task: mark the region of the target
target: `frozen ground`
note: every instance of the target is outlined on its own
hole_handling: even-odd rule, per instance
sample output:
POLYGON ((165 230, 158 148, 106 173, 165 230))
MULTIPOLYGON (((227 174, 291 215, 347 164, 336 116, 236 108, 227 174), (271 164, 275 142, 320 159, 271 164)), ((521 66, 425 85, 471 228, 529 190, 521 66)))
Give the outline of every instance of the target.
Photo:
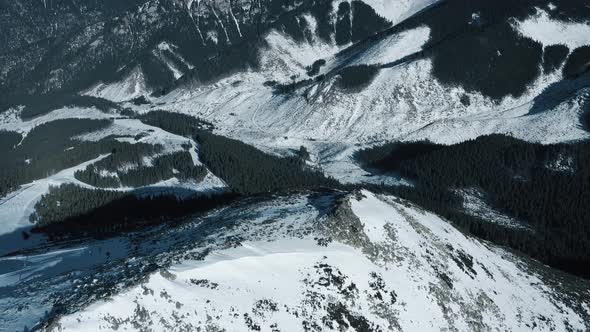
MULTIPOLYGON (((144 229, 139 232, 104 240, 81 239, 68 242, 49 243, 45 241, 34 243, 24 241, 18 251, 0 246, 0 331, 17 331, 33 327, 37 322, 51 317, 60 311, 75 312, 99 299, 104 299, 140 282, 148 274, 174 263, 206 256, 209 250, 234 246, 243 237, 254 239, 281 234, 293 234, 291 228, 299 223, 308 222, 325 213, 333 201, 332 196, 300 196, 248 199, 203 217, 187 216, 184 222, 144 229)), ((6 237, 0 234, 0 245, 5 243, 6 237)))

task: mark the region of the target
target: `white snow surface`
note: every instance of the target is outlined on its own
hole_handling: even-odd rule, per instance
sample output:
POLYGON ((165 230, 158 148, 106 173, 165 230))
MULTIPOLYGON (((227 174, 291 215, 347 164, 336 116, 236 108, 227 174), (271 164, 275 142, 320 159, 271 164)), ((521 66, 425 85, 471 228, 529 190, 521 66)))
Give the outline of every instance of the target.
POLYGON ((315 326, 320 330, 350 331, 355 318, 376 330, 431 331, 472 331, 478 327, 486 330, 525 331, 534 325, 536 331, 563 331, 568 326, 581 330, 589 328, 583 317, 589 315, 587 303, 576 312, 540 273, 544 267, 523 260, 501 249, 464 235, 444 220, 394 197, 381 196, 363 190, 359 199, 349 195, 342 208, 354 212, 348 217, 320 217, 310 220, 303 215, 284 215, 270 221, 244 220, 242 235, 245 240, 223 249, 213 250, 202 260, 186 260, 152 275, 141 284, 62 318, 54 325, 58 331, 76 331, 115 330, 140 331, 145 328, 155 331, 167 331, 171 329, 244 331, 253 327, 262 331, 302 331, 309 326, 315 326), (339 227, 331 241, 322 246, 316 239, 322 236, 322 225, 328 228, 339 227), (344 232, 359 219, 363 226, 356 233, 344 232), (310 232, 297 232, 313 225, 310 232))
POLYGON ((99 120, 112 118, 113 114, 106 113, 95 108, 67 107, 55 110, 41 116, 26 120, 22 120, 20 117, 21 107, 17 109, 12 109, 0 114, 0 130, 13 131, 17 131, 24 137, 34 128, 42 124, 58 120, 67 119, 95 119, 99 120))
POLYGON ((430 5, 432 5, 440 0, 400 0, 396 1, 386 0, 364 0, 362 1, 373 8, 377 14, 385 18, 394 24, 396 24, 411 16, 430 5))
MULTIPOLYGON (((356 150, 392 141, 430 140, 437 143, 452 144, 492 133, 502 133, 529 141, 547 144, 588 138, 588 134, 579 125, 579 114, 583 100, 574 96, 550 110, 535 114, 529 114, 535 99, 546 87, 562 79, 559 72, 539 77, 520 98, 509 96, 498 102, 477 93, 467 92, 460 87, 444 86, 433 77, 431 60, 423 59, 381 70, 369 86, 357 93, 342 91, 334 84, 335 78, 301 89, 290 95, 277 95, 263 83, 272 80, 284 83, 307 78, 306 67, 323 58, 328 62, 321 69, 321 74, 343 63, 336 55, 343 48, 322 41, 317 38, 309 42, 298 42, 279 32, 273 31, 266 36, 267 47, 260 54, 260 70, 236 73, 213 83, 179 88, 164 96, 151 100, 160 109, 192 115, 214 123, 219 134, 241 140, 267 152, 282 155, 303 145, 310 151, 314 164, 343 182, 399 183, 398 179, 387 176, 372 176, 356 164, 353 156, 356 150), (466 95, 471 102, 466 106, 461 101, 466 95)), ((375 64, 395 61, 420 49, 430 34, 428 27, 420 27, 386 37, 354 55, 354 63, 375 64)), ((537 16, 518 23, 521 33, 526 34, 528 24, 543 22, 543 36, 575 36, 576 43, 585 42, 584 25, 560 22, 548 25, 546 13, 540 10, 537 16)), ((25 131, 34 125, 11 117, 9 112, 0 124, 0 128, 13 126, 25 131)), ((170 143, 169 150, 174 150, 176 138, 158 134, 157 128, 145 141, 170 143)), ((115 125, 104 132, 136 132, 132 125, 115 120, 115 125)), ((66 109, 34 120, 39 122, 68 114, 66 109)), ((137 112, 144 113, 152 110, 153 105, 128 105, 137 112)), ((158 45, 158 49, 173 50, 174 46, 165 42, 158 45)), ((102 94, 103 97, 116 100, 127 100, 116 95, 102 94)), ((311 15, 305 15, 311 29, 316 23, 311 15)), ((72 117, 89 110, 71 110, 72 117)), ((107 117, 94 110, 96 117, 107 117)))
POLYGON ((586 45, 590 45, 590 21, 584 23, 578 22, 568 22, 552 19, 546 11, 538 9, 536 14, 522 21, 517 21, 515 25, 518 31, 523 35, 539 42, 545 46, 560 44, 566 45, 572 51, 577 48, 586 45))
POLYGON ((112 190, 119 190, 134 191, 135 194, 139 196, 152 196, 173 195, 180 199, 190 198, 197 196, 208 196, 225 192, 227 189, 227 184, 217 177, 208 171, 203 180, 198 182, 192 181, 182 181, 177 178, 173 178, 161 181, 144 187, 136 188, 115 188, 112 190))
MULTIPOLYGON (((260 54, 261 66, 261 72, 268 80, 273 79, 278 81, 287 83, 292 81, 291 77, 294 76, 298 79, 306 78, 306 67, 311 65, 317 60, 335 55, 339 51, 344 48, 338 46, 320 41, 317 37, 313 42, 298 42, 280 32, 272 30, 265 38, 268 48, 260 54)), ((306 16, 303 18, 314 23, 309 25, 313 27, 315 23, 314 17, 306 16)))
MULTIPOLYGON (((572 141, 588 138, 588 133, 579 126, 580 98, 573 97, 545 112, 529 114, 535 99, 547 87, 561 79, 560 71, 547 75, 542 75, 528 86, 525 93, 518 97, 508 96, 497 102, 476 92, 467 92, 459 86, 441 85, 432 74, 432 61, 427 58, 405 63, 395 67, 382 69, 370 85, 360 92, 352 93, 340 90, 335 83, 336 77, 300 89, 289 95, 277 95, 264 83, 270 81, 285 83, 307 79, 306 68, 319 59, 326 59, 326 64, 319 69, 322 75, 348 61, 336 55, 344 48, 323 41, 315 36, 312 41, 297 42, 279 31, 271 31, 265 38, 268 46, 260 52, 260 70, 235 73, 214 83, 179 88, 164 96, 151 101, 161 109, 193 115, 214 123, 219 134, 241 140, 267 152, 280 154, 303 145, 310 151, 316 164, 328 174, 344 182, 371 182, 394 181, 387 177, 371 177, 354 162, 353 153, 359 149, 393 141, 429 140, 437 143, 452 144, 494 133, 501 133, 525 140, 544 144, 572 141), (469 97, 470 105, 464 105, 460 100, 469 97)), ((589 43, 588 25, 583 23, 563 22, 550 19, 547 13, 539 9, 537 14, 520 22, 512 22, 518 31, 547 45, 565 41, 570 48, 589 43)), ((420 27, 389 36, 354 54, 351 64, 375 64, 393 62, 420 50, 431 34, 428 27, 420 27)), ((393 1, 375 0, 366 2, 380 14, 396 23, 435 1, 393 1)), ((149 112, 153 105, 131 106, 140 113, 149 112)), ((311 15, 303 15, 311 30, 317 23, 311 15)))
POLYGON ((392 62, 422 50, 423 45, 430 39, 430 29, 424 25, 415 29, 404 31, 400 33, 389 36, 371 45, 368 49, 364 51, 362 57, 352 62, 352 64, 362 64, 373 65, 384 64, 392 62))
POLYGON ((118 82, 100 83, 83 92, 86 95, 108 99, 115 102, 127 101, 142 96, 147 96, 152 92, 147 89, 144 75, 140 67, 137 67, 132 70, 126 78, 118 82))
MULTIPOLYGON (((517 98, 509 96, 498 102, 476 93, 467 92, 460 87, 443 86, 431 75, 432 63, 428 58, 390 68, 382 69, 370 85, 358 93, 341 92, 331 81, 300 90, 291 95, 274 95, 272 89, 263 86, 271 71, 240 73, 221 80, 211 85, 179 89, 156 100, 162 109, 196 116, 214 123, 220 134, 241 140, 269 152, 283 151, 304 145, 316 158, 317 162, 327 173, 347 182, 366 182, 366 173, 354 165, 353 152, 361 148, 395 140, 410 141, 426 139, 437 143, 452 144, 492 133, 501 133, 525 140, 544 144, 584 139, 589 136, 579 125, 579 114, 583 100, 577 97, 566 100, 551 110, 529 115, 535 97, 548 86, 562 78, 560 73, 541 76, 529 86, 525 94, 517 98), (468 106, 461 103, 462 96, 468 96, 471 102, 468 106)), ((370 55, 358 61, 372 61, 370 55)), ((139 112, 148 112, 150 108, 142 107, 139 112)))

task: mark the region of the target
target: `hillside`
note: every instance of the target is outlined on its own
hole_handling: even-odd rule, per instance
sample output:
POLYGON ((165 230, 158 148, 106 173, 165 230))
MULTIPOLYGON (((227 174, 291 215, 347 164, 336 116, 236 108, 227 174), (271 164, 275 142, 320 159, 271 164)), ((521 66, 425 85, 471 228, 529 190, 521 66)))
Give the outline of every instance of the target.
POLYGON ((0 262, 0 330, 228 330, 325 330, 582 331, 590 329, 587 284, 590 248, 584 239, 588 236, 590 105, 590 8, 585 0, 119 0, 13 0, 0 3, 0 114, 0 262))
POLYGON ((314 200, 301 196, 264 203, 253 209, 254 216, 208 235, 214 244, 195 244, 183 252, 184 256, 198 255, 199 259, 185 258, 148 276, 138 285, 58 320, 50 324, 56 331, 78 331, 112 329, 167 331, 172 328, 190 330, 198 327, 215 330, 244 331, 250 330, 313 331, 345 330, 356 331, 433 330, 482 331, 492 329, 551 331, 556 330, 588 330, 588 292, 583 283, 561 283, 561 277, 548 269, 497 247, 463 235, 444 220, 413 205, 394 197, 377 195, 364 191, 341 198, 328 215, 322 215, 305 204, 314 200))

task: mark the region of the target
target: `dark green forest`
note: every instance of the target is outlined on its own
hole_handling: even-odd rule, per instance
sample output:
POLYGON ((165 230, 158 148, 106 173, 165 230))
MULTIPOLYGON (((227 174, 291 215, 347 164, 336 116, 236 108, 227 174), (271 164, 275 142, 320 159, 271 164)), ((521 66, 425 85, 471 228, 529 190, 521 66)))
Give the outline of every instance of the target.
POLYGON ((23 137, 20 133, 10 131, 0 130, 0 151, 5 152, 13 149, 19 144, 23 137))
POLYGON ((8 132, 0 132, 0 152, 3 156, 0 160, 0 196, 3 196, 9 192, 17 189, 19 185, 27 183, 37 179, 46 177, 66 168, 72 167, 97 157, 101 154, 110 152, 116 142, 112 140, 97 142, 83 142, 71 138, 79 135, 106 127, 111 124, 110 120, 69 119, 54 121, 40 125, 31 130, 25 138, 20 142, 22 136, 16 133, 8 132))
POLYGON ((322 66, 323 66, 327 63, 326 62, 324 59, 320 59, 315 61, 314 62, 311 66, 306 67, 307 72, 308 76, 314 76, 318 74, 322 66))
POLYGON ((492 135, 450 146, 442 146, 424 142, 412 143, 394 143, 379 147, 360 151, 356 156, 362 165, 370 169, 397 173, 414 181, 416 186, 390 188, 393 193, 410 200, 449 219, 465 231, 501 245, 505 245, 530 255, 550 265, 581 276, 590 277, 590 178, 590 141, 583 141, 566 144, 543 145, 526 142, 500 135, 492 135), (466 214, 462 208, 462 197, 457 194, 455 189, 475 188, 485 193, 491 205, 500 212, 528 223, 533 230, 507 228, 466 214))
MULTIPOLYGON (((112 124, 112 120, 70 119, 63 119, 41 124, 30 131, 24 139, 18 132, 0 131, 0 152, 4 156, 0 160, 0 197, 14 190, 23 184, 52 175, 64 169, 75 166, 104 154, 110 155, 84 170, 76 173, 76 177, 83 182, 101 187, 138 186, 146 185, 170 178, 174 175, 183 179, 201 179, 205 174, 204 167, 194 166, 189 153, 181 152, 156 158, 154 167, 136 167, 132 171, 120 174, 119 178, 99 176, 101 170, 116 172, 125 165, 141 165, 144 158, 160 153, 162 146, 137 142, 133 144, 116 140, 117 137, 109 137, 95 142, 78 140, 74 137, 90 132, 103 129, 112 124)), ((209 130, 213 128, 212 124, 186 115, 159 111, 155 111, 149 114, 140 116, 141 121, 180 135, 189 136, 197 130, 202 129, 209 130)), ((135 137, 138 141, 141 136, 135 137)))
POLYGON ((207 174, 206 168, 202 166, 194 166, 191 155, 185 151, 180 151, 153 157, 151 165, 144 165, 141 160, 148 154, 140 152, 136 154, 129 154, 126 152, 116 152, 82 170, 75 173, 75 177, 81 181, 100 188, 133 187, 140 187, 152 184, 175 177, 181 180, 191 180, 199 183, 207 174), (135 165, 127 170, 121 170, 121 167, 127 163, 135 165), (109 175, 105 176, 101 175, 101 171, 106 171, 115 175, 109 175), (139 159, 128 162, 129 159, 139 159))
POLYGON ((212 123, 185 114, 162 111, 152 111, 146 114, 140 115, 137 118, 145 124, 157 127, 174 134, 189 137, 194 134, 198 130, 211 130, 215 128, 212 123))
POLYGON ((590 46, 583 46, 574 50, 570 55, 567 60, 563 69, 563 74, 565 78, 570 79, 574 79, 589 71, 590 69, 590 46))
POLYGON ((175 134, 194 138, 199 144, 199 159, 216 175, 225 181, 233 192, 244 194, 248 194, 316 188, 324 186, 329 187, 340 186, 336 180, 325 177, 321 172, 311 169, 305 165, 305 160, 309 155, 305 149, 300 150, 297 156, 284 158, 270 155, 240 141, 213 134, 209 131, 214 128, 212 124, 205 121, 182 114, 161 111, 152 112, 140 117, 142 122, 158 127, 175 134))
POLYGON ((352 1, 352 16, 351 37, 351 41, 355 43, 372 35, 378 32, 386 29, 393 24, 382 17, 370 6, 361 1, 352 1))
POLYGON ((199 155, 202 162, 215 174, 224 180, 232 190, 242 194, 251 194, 269 192, 308 189, 323 187, 338 187, 339 183, 331 178, 327 178, 320 172, 309 168, 301 157, 279 157, 267 154, 245 143, 207 132, 203 131, 196 134, 195 138, 200 144, 199 155))
MULTIPOLYGON (((589 11, 587 1, 579 0, 561 1, 557 11, 549 10, 549 0, 499 0, 495 1, 479 0, 440 1, 433 9, 421 13, 401 23, 407 29, 427 25, 431 30, 430 39, 424 49, 427 56, 433 60, 433 74, 440 82, 453 86, 461 86, 469 91, 477 91, 491 98, 498 99, 508 95, 520 96, 531 82, 539 76, 541 70, 550 71, 567 56, 562 47, 548 47, 544 50, 541 44, 518 33, 511 23, 515 20, 519 21, 536 14, 537 8, 545 10, 555 20, 586 22, 589 11)), ((568 60, 572 64, 564 70, 566 77, 571 78, 581 73, 580 68, 584 60, 589 60, 587 50, 581 49, 573 51, 568 60)))
POLYGON ((133 230, 146 225, 167 222, 196 213, 203 212, 233 201, 237 197, 233 194, 222 194, 211 196, 194 197, 187 199, 180 199, 173 195, 139 196, 131 192, 126 192, 97 189, 87 189, 71 184, 65 184, 58 187, 51 187, 48 193, 44 195, 36 205, 36 212, 31 216, 31 220, 37 222, 34 232, 42 232, 54 237, 78 236, 84 234, 95 236, 116 232, 133 230))
MULTIPOLYGON (((373 190, 386 191, 412 201, 449 219, 466 232, 525 253, 555 267, 585 277, 590 276, 590 219, 590 142, 582 141, 565 144, 539 145, 500 135, 492 135, 450 146, 437 145, 428 142, 394 143, 359 151, 356 156, 362 166, 373 172, 394 172, 414 182, 414 187, 369 187, 373 190), (474 188, 485 194, 489 204, 499 212, 526 223, 530 228, 510 228, 470 215, 462 209, 463 199, 457 190, 474 188)), ((290 157, 270 155, 242 142, 211 133, 212 124, 184 115, 158 111, 140 117, 141 121, 187 137, 193 137, 199 144, 199 159, 215 174, 226 182, 232 194, 227 197, 180 200, 174 197, 144 197, 132 192, 84 189, 71 184, 51 189, 36 206, 37 212, 32 218, 43 231, 62 231, 61 222, 70 226, 82 223, 80 230, 88 232, 87 225, 104 224, 105 230, 122 229, 147 222, 182 216, 182 212, 201 211, 225 202, 225 198, 246 195, 326 188, 349 188, 306 164, 310 154, 303 146, 290 157)), ((206 167, 194 165, 187 144, 184 150, 162 155, 162 146, 138 142, 132 144, 110 137, 97 142, 81 142, 71 137, 109 126, 112 121, 71 119, 51 122, 34 128, 25 138, 14 132, 0 132, 0 148, 7 157, 0 160, 0 188, 5 195, 20 185, 105 154, 110 155, 74 174, 78 180, 99 188, 140 187, 174 177, 184 180, 200 181, 206 174, 206 167), (147 156, 152 160, 148 166, 144 161, 147 156)), ((588 116, 588 105, 584 105, 583 122, 588 116)))
POLYGON ((543 65, 544 73, 550 73, 555 71, 559 69, 566 59, 570 50, 567 46, 558 44, 559 45, 551 45, 544 48, 543 57, 543 65))
POLYGON ((351 41, 351 30, 352 26, 351 17, 351 7, 349 2, 341 2, 338 7, 336 20, 335 27, 335 41, 337 45, 345 45, 351 41))
POLYGON ((336 82, 337 86, 342 89, 349 91, 359 91, 368 86, 373 80, 378 73, 380 69, 376 66, 368 65, 359 65, 343 68, 339 73, 339 77, 336 82))
MULTIPOLYGON (((84 141, 74 138, 78 135, 104 128, 111 124, 109 120, 68 119, 54 121, 37 126, 23 139, 19 133, 0 131, 0 151, 5 157, 0 160, 0 195, 2 196, 17 189, 20 185, 52 175, 64 169, 75 166, 103 155, 109 155, 104 158, 75 173, 76 178, 81 181, 99 187, 137 187, 151 184, 174 177, 184 180, 190 179, 198 181, 206 175, 205 167, 193 165, 192 158, 187 150, 193 147, 189 145, 185 146, 185 151, 162 155, 162 146, 137 142, 133 144, 119 141, 114 137, 109 137, 96 141, 84 141), (152 165, 144 166, 144 158, 156 156, 152 165), (100 173, 117 173, 119 176, 104 176, 100 173), (126 167, 132 165, 128 171, 121 171, 126 167)), ((179 123, 191 125, 181 117, 179 123)))
MULTIPOLYGON (((340 186, 338 182, 307 166, 305 162, 310 153, 302 146, 292 157, 280 157, 269 155, 247 144, 210 133, 213 125, 186 115, 157 111, 140 117, 141 121, 151 125, 158 126, 170 132, 188 137, 193 136, 200 143, 199 154, 201 161, 228 184, 230 193, 207 198, 193 198, 181 200, 165 195, 144 197, 136 191, 125 192, 105 189, 109 188, 130 187, 137 188, 174 177, 184 180, 200 181, 207 175, 207 169, 202 165, 194 165, 189 149, 194 148, 187 144, 182 151, 163 154, 162 146, 137 142, 133 144, 117 141, 114 136, 97 142, 82 142, 70 139, 73 132, 61 128, 74 123, 50 123, 48 132, 55 134, 59 130, 61 139, 51 140, 45 136, 36 135, 30 136, 47 143, 48 153, 59 160, 63 158, 70 161, 70 151, 76 151, 79 143, 84 145, 86 159, 80 160, 81 156, 71 159, 73 166, 104 153, 109 155, 75 173, 76 179, 100 189, 87 189, 71 184, 53 188, 38 203, 32 221, 36 222, 40 231, 63 232, 63 224, 71 228, 68 233, 87 232, 86 223, 103 225, 108 230, 141 224, 145 221, 182 216, 181 210, 187 213, 224 203, 228 199, 241 195, 332 187, 340 186), (145 157, 150 158, 150 164, 145 163, 145 157), (63 148, 74 144, 74 149, 63 148), (138 207, 142 211, 133 211, 138 207)), ((1 132, 5 139, 2 148, 10 150, 21 141, 21 136, 15 133, 1 132)), ((83 132, 110 124, 90 121, 85 126, 76 124, 77 132, 83 132)), ((55 162, 57 170, 62 169, 64 164, 55 162)))

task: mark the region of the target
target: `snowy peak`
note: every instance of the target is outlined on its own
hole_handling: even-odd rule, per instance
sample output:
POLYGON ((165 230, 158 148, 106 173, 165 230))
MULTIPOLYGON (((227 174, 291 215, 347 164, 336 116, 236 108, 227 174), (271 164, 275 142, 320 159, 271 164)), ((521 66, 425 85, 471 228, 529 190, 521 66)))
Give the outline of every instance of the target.
MULTIPOLYGON (((276 214, 243 221, 239 243, 232 235, 236 230, 226 229, 225 240, 233 239, 228 248, 211 250, 202 261, 184 261, 152 275, 144 283, 56 322, 57 330, 70 331, 94 330, 99 328, 137 330, 147 328, 162 332, 175 325, 190 330, 199 328, 232 331, 258 330, 263 331, 414 331, 534 330, 543 331, 588 329, 590 310, 587 300, 587 289, 577 294, 574 286, 538 263, 527 261, 494 246, 466 236, 439 217, 396 198, 363 191, 341 199, 337 207, 327 215, 318 215, 306 209, 276 218, 276 214)), ((292 208, 304 202, 300 198, 288 200, 292 208)))

